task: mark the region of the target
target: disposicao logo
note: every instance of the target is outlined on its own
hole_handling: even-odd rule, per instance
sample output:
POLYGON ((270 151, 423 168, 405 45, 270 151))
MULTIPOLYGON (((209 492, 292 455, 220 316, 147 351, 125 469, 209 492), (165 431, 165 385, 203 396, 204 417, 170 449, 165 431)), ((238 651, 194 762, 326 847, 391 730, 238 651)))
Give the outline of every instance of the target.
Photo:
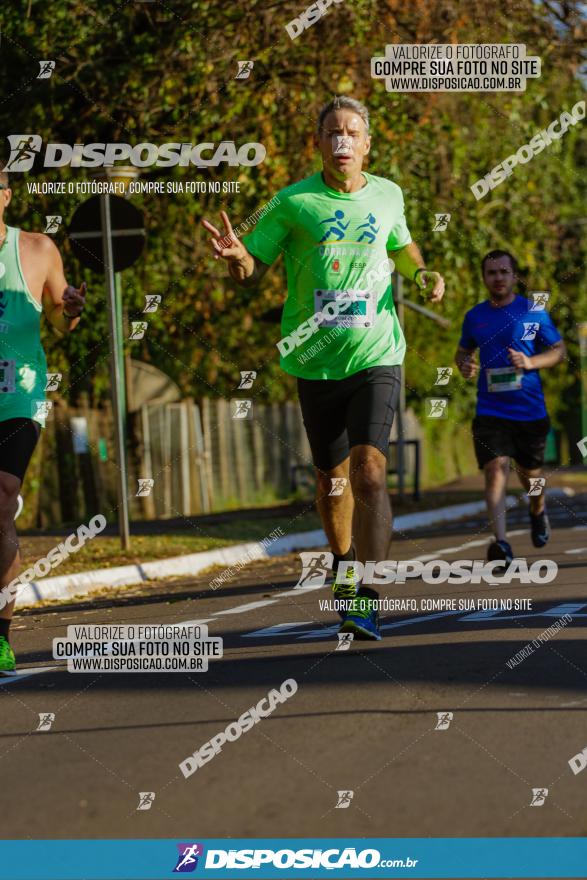
POLYGON ((189 873, 194 872, 198 864, 198 860, 204 853, 203 845, 199 843, 177 843, 178 855, 177 863, 173 870, 174 873, 189 873))
MULTIPOLYGON (((196 144, 172 142, 159 145, 145 142, 135 145, 124 143, 99 143, 83 144, 47 143, 43 158, 44 168, 63 167, 67 166, 88 168, 111 167, 117 162, 122 161, 140 168, 149 166, 166 167, 181 166, 214 167, 224 163, 233 166, 255 166, 260 164, 266 156, 266 149, 261 143, 249 142, 237 147, 233 141, 222 141, 217 145, 213 143, 196 144)), ((31 170, 42 149, 42 138, 37 134, 14 134, 8 136, 11 153, 2 171, 11 172, 25 172, 31 170)))

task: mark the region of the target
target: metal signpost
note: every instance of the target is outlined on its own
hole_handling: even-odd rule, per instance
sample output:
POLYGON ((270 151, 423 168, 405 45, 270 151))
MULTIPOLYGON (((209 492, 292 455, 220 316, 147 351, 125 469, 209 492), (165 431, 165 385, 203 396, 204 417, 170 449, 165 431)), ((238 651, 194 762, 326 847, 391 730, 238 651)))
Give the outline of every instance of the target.
POLYGON ((95 271, 105 275, 105 279, 109 332, 111 385, 115 432, 116 460, 118 475, 119 532, 123 549, 127 549, 130 543, 126 443, 126 417, 125 374, 121 301, 119 280, 115 274, 133 264, 139 257, 145 243, 145 233, 142 213, 134 206, 120 197, 105 194, 90 198, 78 208, 72 219, 69 234, 73 250, 82 263, 95 271))

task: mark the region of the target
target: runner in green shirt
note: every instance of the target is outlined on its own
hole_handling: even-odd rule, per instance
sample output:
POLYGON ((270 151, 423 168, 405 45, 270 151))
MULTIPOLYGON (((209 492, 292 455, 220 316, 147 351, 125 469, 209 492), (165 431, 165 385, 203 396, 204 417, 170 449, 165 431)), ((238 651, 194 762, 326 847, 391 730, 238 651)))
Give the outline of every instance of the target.
POLYGON ((388 253, 408 245, 412 240, 405 221, 402 191, 391 181, 363 172, 367 184, 355 192, 339 192, 325 182, 320 172, 280 192, 279 203, 258 222, 253 232, 245 238, 247 250, 265 264, 271 265, 284 250, 289 292, 283 310, 282 338, 278 344, 283 370, 295 376, 309 380, 343 379, 369 367, 402 365, 405 351, 405 340, 394 309, 388 253), (315 314, 321 314, 328 303, 336 303, 348 291, 350 300, 337 314, 319 324, 312 322, 305 333, 299 329, 315 314))
MULTIPOLYGON (((298 378, 298 393, 317 477, 317 504, 333 555, 333 568, 356 557, 361 563, 386 560, 391 534, 391 509, 386 484, 388 439, 400 392, 400 369, 405 355, 405 340, 395 312, 392 294, 390 256, 398 272, 418 285, 434 304, 441 301, 445 287, 441 275, 426 269, 417 245, 413 242, 406 223, 402 191, 397 184, 361 170, 370 149, 368 109, 352 98, 339 97, 327 104, 319 114, 316 142, 322 158, 323 170, 279 192, 270 208, 243 243, 236 237, 226 213, 222 211, 223 233, 206 219, 202 223, 210 233, 214 257, 226 259, 231 276, 244 287, 255 286, 280 254, 284 253, 288 284, 278 347, 282 369, 298 378)), ((362 638, 379 639, 376 593, 360 585, 352 572, 335 576, 334 597, 346 603, 341 630, 362 638)))

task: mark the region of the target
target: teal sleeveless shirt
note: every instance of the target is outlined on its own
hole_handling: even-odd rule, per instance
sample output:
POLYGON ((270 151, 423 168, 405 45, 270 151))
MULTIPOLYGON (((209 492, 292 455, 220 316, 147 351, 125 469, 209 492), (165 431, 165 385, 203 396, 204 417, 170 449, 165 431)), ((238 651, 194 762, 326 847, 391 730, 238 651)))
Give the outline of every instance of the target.
POLYGON ((33 297, 26 283, 19 256, 19 228, 8 227, 5 241, 0 248, 0 421, 15 418, 26 418, 34 420, 44 427, 46 419, 46 396, 45 392, 47 367, 46 357, 40 341, 40 322, 42 307, 33 297))

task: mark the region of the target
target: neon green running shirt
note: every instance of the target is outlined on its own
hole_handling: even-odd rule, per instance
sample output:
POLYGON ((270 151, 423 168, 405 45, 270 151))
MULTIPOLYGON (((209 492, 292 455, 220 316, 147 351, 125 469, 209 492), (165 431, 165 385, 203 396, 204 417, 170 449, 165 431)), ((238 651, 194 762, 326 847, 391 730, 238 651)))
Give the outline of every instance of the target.
POLYGON ((342 379, 368 367, 400 365, 404 359, 405 341, 394 307, 387 250, 400 249, 412 241, 405 219, 401 187, 386 179, 363 172, 368 184, 355 193, 342 193, 327 187, 320 172, 280 191, 275 199, 276 203, 260 220, 243 242, 251 254, 270 266, 283 251, 287 273, 288 293, 283 312, 279 347, 281 367, 288 373, 305 379, 342 379))

